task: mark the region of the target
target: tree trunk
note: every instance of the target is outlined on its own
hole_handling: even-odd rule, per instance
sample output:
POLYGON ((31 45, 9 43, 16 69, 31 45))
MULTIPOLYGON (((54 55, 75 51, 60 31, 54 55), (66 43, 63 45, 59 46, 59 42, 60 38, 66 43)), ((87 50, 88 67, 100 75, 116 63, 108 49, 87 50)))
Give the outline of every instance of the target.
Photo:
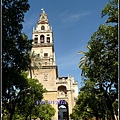
POLYGON ((9 120, 13 120, 12 119, 14 112, 12 112, 11 111, 9 120))
POLYGON ((96 112, 96 117, 95 115, 96 119, 97 120, 98 120, 98 112, 96 112))
POLYGON ((111 113, 112 119, 113 120, 115 120, 114 112, 112 104, 113 103, 107 94, 104 94, 105 98, 107 98, 106 102, 107 106, 111 113))
POLYGON ((32 72, 31 67, 29 69, 30 73, 30 77, 32 80, 32 72))
POLYGON ((9 120, 12 120, 15 110, 15 106, 14 104, 13 109, 12 108, 10 112, 10 116, 9 120))
POLYGON ((112 120, 115 120, 114 111, 113 112, 113 108, 112 105, 110 110, 111 112, 112 120))
POLYGON ((25 120, 27 120, 27 119, 29 115, 28 113, 25 117, 25 120))
POLYGON ((112 105, 113 104, 109 102, 109 104, 107 104, 107 106, 111 114, 112 120, 115 120, 114 111, 112 105))
POLYGON ((31 113, 30 115, 30 120, 31 120, 31 113))

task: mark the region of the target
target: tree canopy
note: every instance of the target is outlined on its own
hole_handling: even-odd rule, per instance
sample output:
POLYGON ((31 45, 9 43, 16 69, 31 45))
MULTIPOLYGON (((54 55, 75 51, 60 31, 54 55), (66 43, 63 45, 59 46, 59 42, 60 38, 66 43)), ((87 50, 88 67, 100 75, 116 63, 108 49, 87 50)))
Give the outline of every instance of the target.
POLYGON ((74 117, 74 115, 78 115, 78 117, 85 117, 87 111, 87 117, 89 117, 89 115, 93 115, 97 119, 101 117, 101 115, 104 116, 108 115, 108 111, 113 120, 115 120, 115 114, 117 117, 117 112, 115 112, 117 109, 118 89, 118 1, 116 0, 111 0, 113 1, 109 1, 102 11, 101 17, 104 17, 106 14, 108 17, 107 21, 106 19, 106 24, 101 24, 96 32, 94 32, 89 41, 87 46, 88 50, 88 52, 78 52, 84 54, 80 61, 79 66, 82 70, 82 77, 84 82, 84 86, 80 88, 80 92, 78 98, 78 100, 74 109, 73 108, 74 113, 70 116, 74 117), (95 109, 97 114, 93 114, 95 111, 95 109), (103 107, 99 108, 100 105, 103 107), (103 104, 99 104, 102 103, 104 103, 103 104), (89 109, 89 111, 86 110, 89 109), (98 107, 99 109, 96 108, 98 107))
POLYGON ((34 109, 33 114, 36 118, 40 118, 40 120, 49 120, 53 117, 55 113, 55 109, 48 103, 47 102, 44 104, 38 104, 34 109))
MULTIPOLYGON (((43 93, 46 92, 41 83, 39 83, 37 79, 28 78, 28 76, 27 72, 30 67, 31 63, 31 59, 30 56, 29 51, 31 51, 32 45, 32 40, 28 40, 28 38, 26 34, 22 32, 23 25, 25 13, 29 10, 30 6, 28 3, 28 0, 3 0, 2 3, 2 32, 2 61, 2 79, 3 77, 2 84, 2 118, 5 119, 10 120, 14 120, 18 119, 21 120, 26 119, 26 120, 31 117, 31 115, 35 108, 35 104, 36 100, 40 100, 43 99, 43 93)), ((52 116, 54 112, 50 114, 52 116)), ((51 110, 54 108, 50 108, 51 110)))
POLYGON ((23 25, 22 27, 22 22, 24 22, 24 15, 29 9, 29 7, 28 0, 6 0, 8 1, 4 0, 2 2, 2 32, 2 56, 2 74, 3 78, 2 87, 2 101, 7 110, 11 113, 10 115, 10 119, 12 119, 13 114, 14 114, 16 102, 15 103, 16 93, 16 89, 22 89, 26 83, 26 81, 22 75, 21 76, 21 71, 23 70, 27 70, 29 62, 29 56, 27 52, 31 49, 31 41, 26 39, 26 35, 21 32, 23 25), (8 104, 9 102, 9 106, 8 104))

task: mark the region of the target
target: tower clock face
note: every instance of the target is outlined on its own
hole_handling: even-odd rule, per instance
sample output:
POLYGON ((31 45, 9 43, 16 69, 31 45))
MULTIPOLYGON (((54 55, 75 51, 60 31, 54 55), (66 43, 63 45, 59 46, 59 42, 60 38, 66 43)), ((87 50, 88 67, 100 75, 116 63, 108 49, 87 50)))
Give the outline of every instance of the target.
POLYGON ((44 80, 47 81, 48 79, 48 73, 44 73, 44 80))

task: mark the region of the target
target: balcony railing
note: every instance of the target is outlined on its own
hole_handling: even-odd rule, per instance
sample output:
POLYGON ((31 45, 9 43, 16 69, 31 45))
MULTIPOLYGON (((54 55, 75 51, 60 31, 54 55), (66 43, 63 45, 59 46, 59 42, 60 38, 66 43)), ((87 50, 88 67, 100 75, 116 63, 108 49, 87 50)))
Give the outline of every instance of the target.
POLYGON ((53 46, 53 43, 35 43, 34 42, 33 47, 40 47, 49 46, 53 46))
POLYGON ((61 98, 67 98, 67 94, 66 94, 63 92, 58 92, 57 98, 63 99, 61 98))
POLYGON ((67 79, 57 79, 56 82, 56 84, 67 84, 67 79))

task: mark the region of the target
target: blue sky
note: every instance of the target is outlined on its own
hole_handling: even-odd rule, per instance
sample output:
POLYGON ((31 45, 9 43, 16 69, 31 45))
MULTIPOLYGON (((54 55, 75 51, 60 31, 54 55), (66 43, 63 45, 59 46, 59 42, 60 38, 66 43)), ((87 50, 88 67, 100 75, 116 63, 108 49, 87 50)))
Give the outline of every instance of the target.
POLYGON ((44 9, 48 16, 49 22, 52 27, 54 39, 54 44, 56 55, 56 62, 58 66, 58 72, 59 76, 64 76, 73 75, 75 79, 75 81, 78 81, 79 87, 80 88, 82 80, 81 77, 81 71, 78 66, 79 61, 82 56, 77 53, 80 51, 84 51, 88 50, 85 47, 90 39, 91 35, 97 30, 100 24, 105 24, 106 16, 105 18, 101 18, 101 12, 105 5, 107 4, 108 0, 29 0, 30 7, 29 11, 25 14, 25 21, 23 24, 23 30, 27 35, 29 39, 32 39, 32 31, 33 27, 35 27, 38 20, 41 12, 41 8, 45 8, 44 9))

